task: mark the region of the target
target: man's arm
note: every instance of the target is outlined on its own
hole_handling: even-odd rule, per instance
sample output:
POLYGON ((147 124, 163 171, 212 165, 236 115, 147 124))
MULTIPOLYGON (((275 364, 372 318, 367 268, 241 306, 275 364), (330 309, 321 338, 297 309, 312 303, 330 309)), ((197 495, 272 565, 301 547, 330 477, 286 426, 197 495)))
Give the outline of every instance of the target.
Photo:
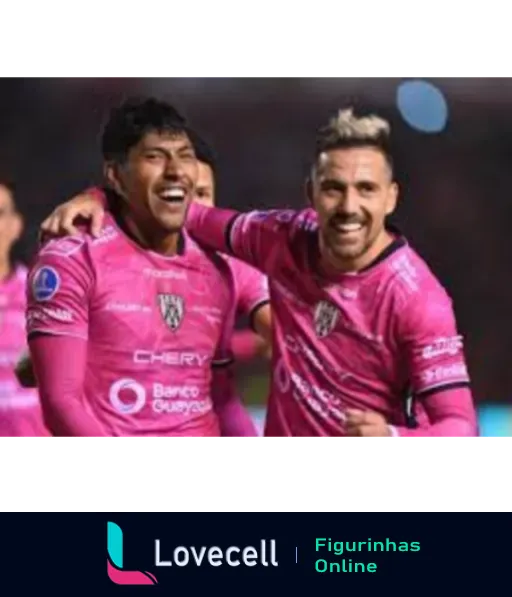
POLYGON ((268 278, 255 268, 238 260, 232 260, 232 272, 235 279, 235 283, 237 290, 237 311, 248 317, 252 328, 256 332, 268 342, 272 342, 272 328, 269 287, 268 278))
POLYGON ((259 356, 269 356, 272 339, 272 328, 270 302, 268 279, 260 271, 237 259, 230 259, 230 265, 235 282, 237 303, 237 312, 245 316, 249 319, 251 330, 235 330, 232 339, 232 348, 236 361, 247 361, 259 356))
POLYGON ((268 344, 272 344, 272 315, 270 303, 268 302, 258 306, 258 308, 253 311, 252 318, 252 327, 260 336, 265 339, 268 344))
POLYGON ((98 237, 101 230, 107 204, 107 197, 103 188, 99 187, 92 187, 55 208, 53 212, 42 222, 40 229, 40 239, 68 236, 80 234, 76 224, 80 221, 85 222, 90 221, 90 234, 94 237, 98 237))
POLYGON ((430 427, 424 430, 399 426, 392 429, 393 434, 401 436, 478 436, 477 418, 470 386, 470 380, 464 353, 463 340, 457 329, 456 319, 450 299, 441 291, 414 298, 403 312, 400 330, 400 339, 412 384, 412 394, 416 400, 421 402, 429 419, 430 427))
POLYGON ((391 427, 392 435, 406 437, 473 437, 478 435, 476 417, 471 393, 469 388, 454 388, 443 390, 423 399, 423 404, 431 425, 425 429, 412 429, 405 427, 391 427))
MULTIPOLYGON (((306 218, 304 224, 314 225, 307 219, 313 217, 309 214, 292 210, 255 211, 246 213, 217 208, 209 208, 193 202, 189 207, 186 224, 188 232, 201 244, 213 250, 230 254, 268 274, 272 274, 273 256, 277 254, 280 246, 287 239, 289 227, 301 218, 306 218)), ((98 235, 102 224, 107 203, 106 192, 100 187, 92 187, 67 202, 57 207, 43 223, 41 227, 41 235, 52 237, 76 234, 77 230, 76 225, 79 220, 91 221, 90 232, 94 237, 98 235)))
POLYGON ((29 345, 39 389, 44 418, 49 428, 55 435, 68 436, 105 436, 99 424, 88 410, 83 400, 84 384, 87 360, 88 320, 89 301, 93 279, 84 250, 84 244, 78 239, 71 248, 67 239, 54 241, 42 249, 29 277, 27 288, 28 299, 27 316, 27 329, 29 345))
POLYGON ((265 339, 259 334, 254 332, 250 329, 234 330, 231 346, 235 361, 239 363, 248 362, 258 357, 262 357, 266 359, 271 359, 271 343, 265 339))
MULTIPOLYGON (((257 432, 250 416, 236 393, 232 351, 231 344, 235 313, 232 306, 235 295, 230 279, 228 283, 232 293, 226 305, 221 334, 218 341, 212 365, 211 395, 214 409, 218 417, 222 436, 256 436, 257 432)), ((233 276, 231 270, 228 276, 233 276)))
POLYGON ((37 377, 39 381, 39 390, 45 423, 54 436, 78 436, 97 437, 106 435, 94 417, 88 413, 82 399, 83 390, 87 359, 87 341, 80 338, 63 336, 39 335, 31 335, 29 342, 37 377))
POLYGON ((212 250, 223 252, 234 256, 269 276, 273 274, 275 257, 279 254, 279 248, 288 241, 289 231, 294 222, 300 217, 301 212, 286 210, 257 211, 242 213, 231 210, 216 208, 209 208, 193 202, 188 211, 186 224, 187 230, 195 240, 212 250))
POLYGON ((212 372, 212 399, 219 421, 222 436, 235 437, 254 437, 259 436, 250 415, 240 398, 236 394, 233 368, 232 364, 225 364, 214 366, 212 372))
POLYGON ((249 361, 259 356, 267 359, 271 359, 272 351, 272 320, 270 303, 266 302, 257 306, 250 314, 251 327, 255 332, 250 329, 240 330, 235 330, 232 339, 232 350, 236 361, 239 362, 249 361))

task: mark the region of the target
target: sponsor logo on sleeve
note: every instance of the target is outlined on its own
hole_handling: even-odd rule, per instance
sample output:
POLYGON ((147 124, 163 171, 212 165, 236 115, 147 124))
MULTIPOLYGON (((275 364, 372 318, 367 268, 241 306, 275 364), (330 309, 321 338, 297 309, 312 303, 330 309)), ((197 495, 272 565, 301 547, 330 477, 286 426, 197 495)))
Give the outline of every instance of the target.
POLYGON ((449 338, 443 337, 437 339, 431 344, 423 349, 422 354, 422 358, 426 360, 430 360, 440 356, 448 355, 449 356, 454 356, 460 353, 463 347, 463 341, 462 336, 457 336, 449 338))

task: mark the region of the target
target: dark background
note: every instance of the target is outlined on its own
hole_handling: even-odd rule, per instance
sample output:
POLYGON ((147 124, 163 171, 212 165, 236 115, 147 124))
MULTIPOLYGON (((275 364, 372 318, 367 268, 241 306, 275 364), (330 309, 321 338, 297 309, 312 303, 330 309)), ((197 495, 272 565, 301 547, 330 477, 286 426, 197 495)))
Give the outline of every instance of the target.
POLYGON ((96 514, 2 514, 2 588, 5 595, 45 594, 58 595, 246 595, 323 595, 328 593, 338 595, 432 595, 499 594, 509 586, 509 546, 501 530, 510 524, 510 514, 483 514, 313 513, 240 513, 96 514), (154 539, 161 539, 162 558, 166 560, 176 546, 219 547, 258 545, 261 539, 276 539, 278 567, 256 567, 200 566, 154 568, 154 539), (358 552, 345 555, 354 562, 377 562, 376 573, 317 573, 314 568, 315 559, 322 558, 332 562, 341 562, 342 557, 322 551, 315 553, 315 540, 319 537, 340 541, 369 541, 420 542, 420 552, 358 552), (112 584, 107 575, 107 521, 115 522, 123 529, 124 569, 147 570, 156 576, 159 585, 123 587, 112 584), (295 563, 295 546, 298 546, 298 564, 295 563))
MULTIPOLYGON (((392 123, 398 179, 403 189, 397 221, 414 247, 426 259, 453 297, 460 328, 466 339, 466 347, 476 401, 505 404, 512 394, 512 316, 512 287, 510 239, 512 168, 512 119, 510 115, 512 79, 450 79, 432 80, 445 95, 451 112, 448 126, 441 134, 429 135, 414 130, 403 120, 396 106, 396 92, 400 79, 4 79, 0 81, 0 176, 16 182, 18 203, 27 220, 27 231, 23 248, 28 257, 33 249, 37 226, 55 205, 101 178, 99 134, 109 108, 128 95, 151 94, 166 98, 177 106, 215 146, 219 159, 219 204, 240 209, 292 206, 299 207, 304 204, 303 181, 306 176, 316 131, 339 107, 354 106, 357 111, 375 110, 392 123)), ((252 402, 264 399, 264 377, 258 381, 242 372, 242 383, 252 402)))

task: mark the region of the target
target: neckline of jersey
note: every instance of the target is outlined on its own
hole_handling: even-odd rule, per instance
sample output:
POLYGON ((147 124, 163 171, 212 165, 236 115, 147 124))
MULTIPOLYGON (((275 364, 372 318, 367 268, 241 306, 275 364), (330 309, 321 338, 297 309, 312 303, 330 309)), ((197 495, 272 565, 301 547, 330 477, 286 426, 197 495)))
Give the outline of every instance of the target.
MULTIPOLYGON (((379 271, 394 254, 408 245, 407 239, 396 227, 391 225, 386 228, 393 235, 394 239, 368 266, 357 272, 342 272, 332 269, 329 271, 322 267, 320 268, 320 277, 331 282, 336 281, 350 282, 357 283, 368 278, 370 276, 379 271)), ((313 249, 313 263, 319 264, 321 259, 318 241, 318 235, 315 235, 315 243, 313 249)))

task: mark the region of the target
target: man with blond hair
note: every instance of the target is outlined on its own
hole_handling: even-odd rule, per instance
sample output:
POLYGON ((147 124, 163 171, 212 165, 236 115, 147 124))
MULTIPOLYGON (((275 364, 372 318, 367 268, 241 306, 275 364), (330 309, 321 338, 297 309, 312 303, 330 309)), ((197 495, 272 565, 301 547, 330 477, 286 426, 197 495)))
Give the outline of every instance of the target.
MULTIPOLYGON (((265 432, 269 436, 473 436, 478 433, 462 339, 458 332, 451 300, 438 280, 400 232, 387 224, 387 218, 396 210, 399 189, 394 179, 389 124, 377 116, 356 117, 352 110, 343 110, 319 131, 307 190, 312 209, 241 213, 191 204, 187 218, 187 230, 196 240, 212 249, 229 253, 263 271, 269 278, 274 325, 272 378, 265 432)), ((103 210, 97 198, 83 197, 61 209, 63 217, 79 215, 101 220, 103 210)))

